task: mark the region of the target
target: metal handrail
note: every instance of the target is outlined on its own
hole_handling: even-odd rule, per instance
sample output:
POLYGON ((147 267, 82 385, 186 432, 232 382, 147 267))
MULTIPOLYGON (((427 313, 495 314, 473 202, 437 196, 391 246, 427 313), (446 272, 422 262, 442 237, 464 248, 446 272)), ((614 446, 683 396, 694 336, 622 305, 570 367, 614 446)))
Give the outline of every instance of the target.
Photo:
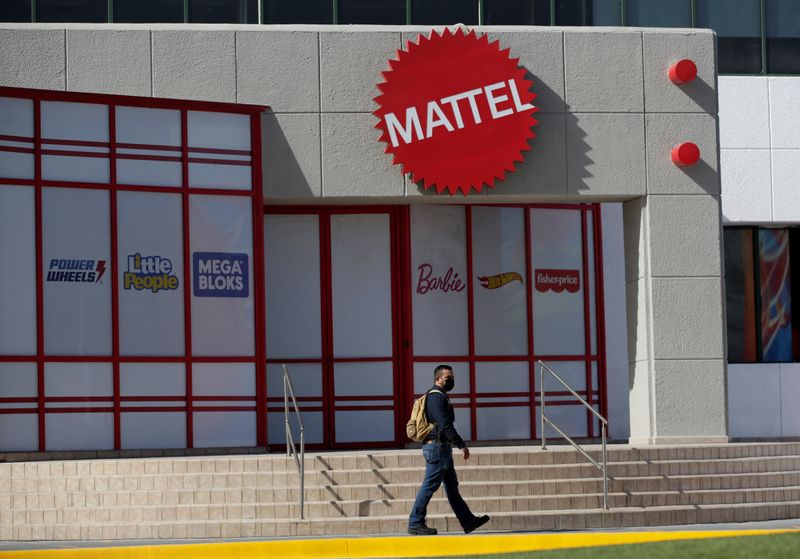
POLYGON ((566 440, 596 467, 602 471, 603 477, 603 508, 608 511, 608 487, 607 458, 606 437, 608 421, 587 402, 562 379, 559 375, 540 360, 537 360, 540 366, 540 389, 542 450, 547 450, 545 426, 549 424, 566 440), (566 434, 545 415, 544 371, 547 370, 557 380, 590 411, 600 420, 601 424, 602 448, 602 465, 590 456, 582 447, 566 434))
POLYGON ((300 481, 300 519, 304 519, 304 428, 301 414, 295 397, 292 383, 286 365, 283 364, 284 403, 287 456, 293 456, 298 470, 300 481), (294 411, 296 415, 299 427, 300 439, 300 454, 299 459, 289 423, 289 395, 291 398, 294 411))

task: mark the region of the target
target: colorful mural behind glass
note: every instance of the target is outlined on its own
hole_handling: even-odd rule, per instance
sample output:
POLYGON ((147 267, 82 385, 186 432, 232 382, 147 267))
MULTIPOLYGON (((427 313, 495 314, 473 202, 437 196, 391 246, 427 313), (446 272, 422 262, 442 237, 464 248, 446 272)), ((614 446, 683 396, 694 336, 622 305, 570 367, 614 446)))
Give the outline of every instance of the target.
POLYGON ((789 235, 787 230, 761 229, 759 233, 759 245, 762 345, 763 361, 769 362, 792 361, 792 342, 789 235))

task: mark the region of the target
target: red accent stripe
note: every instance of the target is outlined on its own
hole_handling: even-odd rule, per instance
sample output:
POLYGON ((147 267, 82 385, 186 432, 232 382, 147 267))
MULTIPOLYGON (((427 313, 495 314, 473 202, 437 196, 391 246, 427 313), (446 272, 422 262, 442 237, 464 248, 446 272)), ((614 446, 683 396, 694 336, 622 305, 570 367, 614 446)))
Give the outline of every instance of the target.
POLYGON ((49 396, 45 397, 45 402, 49 403, 72 402, 113 402, 113 395, 101 396, 81 396, 77 395, 75 396, 49 396))
POLYGON ((110 182, 112 187, 110 193, 110 236, 111 262, 112 296, 111 300, 112 320, 112 340, 113 370, 114 430, 114 448, 117 450, 121 449, 121 422, 120 383, 120 364, 119 359, 120 349, 119 330, 120 314, 119 310, 118 261, 118 215, 117 192, 114 186, 117 182, 116 163, 116 112, 115 107, 112 103, 109 107, 110 171, 110 182))
POLYGON ((21 142, 35 144, 35 138, 31 137, 11 135, 0 134, 0 141, 4 141, 21 142))
POLYGON ((210 158, 206 159, 198 158, 189 158, 188 162, 193 163, 218 164, 240 166, 251 166, 251 161, 230 160, 226 159, 214 159, 210 158))
POLYGON ((36 408, 0 408, 0 415, 33 414, 39 414, 39 410, 36 408))
POLYGON ((118 153, 117 155, 117 159, 135 160, 156 161, 181 162, 182 158, 178 156, 171 156, 149 155, 136 154, 118 153))
MULTIPOLYGON (((531 209, 524 209, 525 260, 525 265, 527 281, 526 290, 526 309, 528 336, 528 351, 529 355, 535 355, 534 342, 534 322, 533 299, 533 289, 532 242, 531 209)), ((536 379, 535 360, 529 360, 529 387, 532 401, 536 392, 536 379)), ((536 405, 530 405, 530 432, 532 440, 536 438, 537 428, 536 405)))
POLYGON ((38 405, 38 433, 39 451, 44 452, 46 448, 45 389, 44 358, 44 312, 43 293, 44 289, 43 252, 42 195, 41 124, 41 105, 39 100, 34 100, 34 138, 35 160, 35 218, 36 240, 36 258, 37 338, 37 383, 38 405))
POLYGON ((123 402, 145 402, 168 401, 179 401, 181 402, 186 400, 186 397, 181 395, 169 396, 128 396, 122 395, 119 399, 123 402))
MULTIPOLYGON (((248 150, 241 150, 218 148, 211 148, 189 147, 188 151, 191 153, 222 154, 248 156, 252 156, 253 152, 248 150)), ((251 122, 251 131, 255 128, 251 122)), ((252 145, 256 145, 254 141, 252 145)), ((260 151, 255 152, 260 154, 260 151)), ((253 139, 251 135, 251 142, 253 139)))
MULTIPOLYGON (((587 210, 583 208, 580 213, 581 219, 581 239, 582 269, 584 329, 584 350, 588 355, 591 351, 591 338, 590 313, 588 257, 588 245, 587 210)), ((585 361, 585 385, 588 389, 592 387, 592 365, 589 361, 585 361)), ((593 437, 594 426, 593 415, 589 410, 586 410, 587 432, 589 437, 593 437)), ((588 403, 592 405, 591 392, 590 390, 589 395, 588 403)))
POLYGON ((122 406, 121 409, 121 413, 142 412, 166 412, 170 413, 175 412, 186 412, 186 406, 163 406, 165 407, 153 406, 132 407, 122 406))
POLYGON ((114 407, 73 407, 55 408, 51 407, 46 410, 46 414, 77 413, 114 413, 114 407))
POLYGON ((193 413, 208 412, 257 412, 257 406, 194 406, 193 409, 193 413))
MULTIPOLYGON (((45 144, 69 146, 94 147, 108 148, 111 142, 77 140, 49 138, 42 138, 40 143, 45 144)), ((113 109, 113 105, 109 108, 113 109)), ((112 112, 110 109, 109 114, 112 112)))
POLYGON ((595 272, 596 294, 596 319, 597 337, 598 371, 600 412, 608 421, 608 402, 606 368, 607 364, 605 330, 604 281, 603 249, 602 236, 602 208, 600 204, 594 204, 594 218, 593 222, 594 228, 595 272))
POLYGON ((255 320, 254 327, 256 358, 257 427, 257 444, 262 447, 268 448, 268 420, 266 411, 267 383, 266 358, 266 325, 264 243, 263 184, 261 151, 262 145, 260 115, 251 115, 251 144, 253 148, 252 163, 252 186, 253 198, 252 203, 253 235, 254 241, 253 245, 254 307, 255 320))
POLYGON ((27 148, 11 146, 6 146, 0 145, 0 151, 18 153, 33 154, 35 153, 34 148, 27 148))
POLYGON ((360 395, 356 396, 354 395, 352 396, 337 396, 335 401, 363 401, 382 400, 386 400, 393 401, 396 397, 393 395, 360 395))
POLYGON ((190 399, 195 402, 212 401, 252 401, 256 400, 256 395, 242 396, 207 396, 195 395, 190 399))
POLYGON ((475 325, 474 314, 474 303, 473 260, 472 251, 473 247, 472 236, 472 206, 465 206, 466 218, 466 254, 467 276, 467 299, 468 321, 468 339, 470 390, 470 415, 471 435, 470 440, 477 440, 478 436, 477 431, 477 413, 474 405, 476 401, 476 391, 475 339, 474 334, 475 325))
POLYGON ((376 405, 364 406, 342 405, 334 405, 334 410, 338 412, 339 411, 392 411, 395 409, 393 405, 376 405))
POLYGON ((34 396, 28 397, 0 397, 0 404, 21 403, 38 403, 38 397, 34 396))
MULTIPOLYGON (((88 152, 80 151, 53 150, 47 149, 43 149, 41 153, 44 155, 57 156, 82 157, 109 159, 109 153, 88 152)), ((107 189, 108 185, 104 182, 101 188, 107 189)))
MULTIPOLYGON (((182 162, 182 203, 183 221, 182 225, 183 241, 184 313, 185 322, 184 327, 185 345, 184 349, 186 357, 192 355, 191 289, 191 247, 189 225, 190 227, 190 215, 188 179, 188 117, 187 110, 180 110, 181 126, 182 162)), ((186 434, 187 448, 194 448, 193 431, 193 408, 192 404, 193 386, 193 371, 191 362, 187 362, 185 367, 186 411, 186 434)))
POLYGON ((150 144, 124 143, 117 143, 117 148, 120 149, 152 150, 163 151, 169 151, 182 152, 182 146, 177 146, 150 144))

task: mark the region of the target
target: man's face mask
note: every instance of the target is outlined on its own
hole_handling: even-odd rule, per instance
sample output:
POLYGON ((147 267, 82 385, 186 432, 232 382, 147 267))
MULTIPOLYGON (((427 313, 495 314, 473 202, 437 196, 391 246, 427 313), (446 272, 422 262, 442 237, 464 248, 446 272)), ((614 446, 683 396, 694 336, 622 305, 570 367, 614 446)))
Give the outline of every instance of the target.
POLYGON ((451 391, 454 387, 455 381, 453 377, 450 377, 446 378, 445 383, 443 387, 444 391, 447 392, 451 391))

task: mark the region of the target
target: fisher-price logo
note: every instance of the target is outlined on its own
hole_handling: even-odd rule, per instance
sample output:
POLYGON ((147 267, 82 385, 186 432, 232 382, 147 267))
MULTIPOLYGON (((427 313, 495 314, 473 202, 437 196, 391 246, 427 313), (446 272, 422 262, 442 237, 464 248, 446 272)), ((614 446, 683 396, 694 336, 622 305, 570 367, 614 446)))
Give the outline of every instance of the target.
POLYGON ((123 274, 123 289, 128 290, 134 289, 137 291, 148 290, 154 293, 164 290, 168 291, 177 290, 179 283, 178 277, 172 274, 173 266, 170 259, 159 256, 143 256, 139 253, 127 256, 127 269, 123 274))
POLYGON ((249 294, 248 269, 248 254, 241 253, 194 252, 193 257, 193 292, 196 297, 231 297, 246 298, 249 294))
POLYGON ((537 269, 535 272, 535 286, 538 292, 545 292, 549 290, 559 293, 565 290, 571 293, 575 293, 579 291, 580 287, 580 270, 546 269, 537 269))
POLYGON ((506 172, 515 170, 515 163, 523 160, 522 153, 530 148, 528 141, 535 136, 531 128, 538 123, 533 114, 539 109, 531 103, 537 95, 530 91, 533 82, 526 77, 526 70, 518 65, 519 59, 510 57, 509 49, 501 49, 498 40, 490 43, 487 36, 446 29, 441 35, 433 31, 428 38, 421 34, 416 43, 408 41, 406 50, 398 50, 396 59, 389 61, 390 69, 382 73, 385 81, 377 86, 381 94, 373 99, 380 107, 373 113, 379 120, 375 127, 381 131, 380 141, 386 144, 385 153, 393 155, 393 163, 402 166, 402 172, 411 174, 413 182, 422 182, 425 189, 435 188, 438 194, 443 192, 468 194, 472 189, 480 191, 484 184, 493 189, 496 178, 504 181, 506 172))

